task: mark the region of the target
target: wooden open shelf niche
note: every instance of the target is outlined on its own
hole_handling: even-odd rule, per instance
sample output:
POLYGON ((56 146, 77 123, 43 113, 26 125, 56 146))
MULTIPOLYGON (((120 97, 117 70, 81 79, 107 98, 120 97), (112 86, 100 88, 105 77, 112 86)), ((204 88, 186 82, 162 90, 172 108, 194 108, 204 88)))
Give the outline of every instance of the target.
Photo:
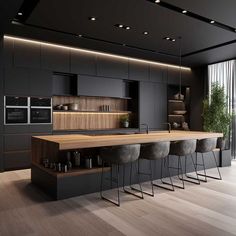
POLYGON ((87 130, 110 129, 115 129, 120 128, 120 116, 131 113, 131 111, 127 111, 128 109, 128 103, 126 99, 120 98, 97 97, 75 96, 53 96, 53 107, 56 107, 57 105, 75 103, 79 104, 79 111, 71 111, 53 110, 53 130, 80 130, 84 129, 87 130), (110 105, 110 112, 99 111, 102 105, 110 105))

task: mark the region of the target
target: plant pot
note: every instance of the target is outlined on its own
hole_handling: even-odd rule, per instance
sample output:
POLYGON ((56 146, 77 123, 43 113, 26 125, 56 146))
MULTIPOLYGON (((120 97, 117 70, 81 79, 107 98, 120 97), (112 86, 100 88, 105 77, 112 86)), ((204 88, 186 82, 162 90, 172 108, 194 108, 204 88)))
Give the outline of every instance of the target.
POLYGON ((128 128, 129 126, 129 122, 127 121, 123 122, 122 124, 124 128, 128 128))
POLYGON ((223 150, 225 149, 226 140, 223 138, 218 138, 217 141, 217 148, 221 148, 219 149, 223 150))

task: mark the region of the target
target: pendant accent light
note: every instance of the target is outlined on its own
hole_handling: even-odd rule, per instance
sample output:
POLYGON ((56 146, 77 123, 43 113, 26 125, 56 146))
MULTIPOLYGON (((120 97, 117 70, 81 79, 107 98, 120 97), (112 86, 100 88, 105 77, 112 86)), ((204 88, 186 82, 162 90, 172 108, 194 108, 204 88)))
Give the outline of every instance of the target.
POLYGON ((178 93, 174 95, 174 98, 177 100, 184 100, 184 95, 180 92, 182 92, 182 37, 179 37, 179 91, 178 93))

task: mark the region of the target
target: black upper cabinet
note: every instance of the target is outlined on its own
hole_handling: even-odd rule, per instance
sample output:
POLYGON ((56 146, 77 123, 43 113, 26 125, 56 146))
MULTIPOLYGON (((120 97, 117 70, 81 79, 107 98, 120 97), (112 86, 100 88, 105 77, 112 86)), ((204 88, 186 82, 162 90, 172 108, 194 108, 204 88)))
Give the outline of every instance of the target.
POLYGON ((128 60, 122 59, 113 58, 101 56, 98 56, 97 61, 97 72, 98 76, 102 76, 107 77, 124 79, 128 79, 128 60))
POLYGON ((29 76, 30 92, 30 96, 40 96, 51 97, 52 95, 52 72, 46 70, 42 70, 32 69, 30 70, 29 71, 29 76))
POLYGON ((71 73, 79 74, 92 75, 96 75, 96 55, 89 53, 82 52, 78 51, 71 50, 71 69, 71 73))
POLYGON ((38 68, 40 68, 40 45, 38 44, 28 43, 15 40, 14 45, 14 66, 19 67, 38 68))
POLYGON ((5 69, 4 82, 5 87, 4 89, 5 95, 11 95, 24 96, 28 96, 29 94, 29 70, 24 68, 7 68, 5 69))
POLYGON ((167 83, 165 79, 165 74, 167 69, 166 68, 154 65, 150 65, 150 81, 154 82, 163 83, 167 83))
POLYGON ((3 50, 3 63, 4 67, 13 67, 13 60, 14 48, 13 44, 14 46, 14 41, 12 39, 8 39, 6 40, 5 38, 3 46, 4 47, 3 50))
POLYGON ((42 69, 46 69, 54 71, 70 73, 70 50, 67 49, 54 47, 45 45, 41 45, 41 65, 42 69))
POLYGON ((129 64, 129 78, 130 80, 147 81, 149 80, 149 65, 145 63, 130 61, 129 64))
POLYGON ((106 78, 87 76, 79 76, 78 79, 78 95, 89 96, 93 96, 112 97, 116 97, 120 98, 123 97, 124 89, 123 82, 122 80, 106 78))
POLYGON ((0 134, 0 172, 4 170, 4 166, 3 151, 3 135, 0 134))

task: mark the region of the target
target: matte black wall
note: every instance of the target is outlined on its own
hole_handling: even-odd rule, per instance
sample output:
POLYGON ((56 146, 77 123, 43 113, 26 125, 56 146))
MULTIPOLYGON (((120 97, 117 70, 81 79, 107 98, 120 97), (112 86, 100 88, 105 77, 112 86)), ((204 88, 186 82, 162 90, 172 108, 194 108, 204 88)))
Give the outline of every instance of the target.
MULTIPOLYGON (((0 158, 0 165, 5 169, 9 169, 29 167, 30 159, 30 136, 37 134, 48 134, 52 133, 52 125, 39 125, 3 126, 3 95, 34 96, 52 96, 52 72, 59 72, 76 74, 80 77, 92 77, 97 79, 103 83, 108 79, 121 80, 125 79, 139 81, 140 85, 139 89, 140 95, 140 123, 149 123, 151 128, 160 128, 160 124, 167 121, 167 88, 168 84, 179 84, 179 71, 175 69, 159 66, 115 58, 109 58, 100 55, 92 54, 61 48, 57 48, 38 44, 7 39, 4 41, 3 54, 3 60, 0 78, 1 110, 1 120, 0 151, 3 153, 0 158)), ((204 79, 202 78, 201 69, 190 72, 183 72, 183 78, 182 83, 191 87, 192 98, 191 103, 192 110, 190 127, 194 130, 201 130, 201 104, 203 95, 204 79)), ((111 86, 111 90, 116 88, 111 86)))

